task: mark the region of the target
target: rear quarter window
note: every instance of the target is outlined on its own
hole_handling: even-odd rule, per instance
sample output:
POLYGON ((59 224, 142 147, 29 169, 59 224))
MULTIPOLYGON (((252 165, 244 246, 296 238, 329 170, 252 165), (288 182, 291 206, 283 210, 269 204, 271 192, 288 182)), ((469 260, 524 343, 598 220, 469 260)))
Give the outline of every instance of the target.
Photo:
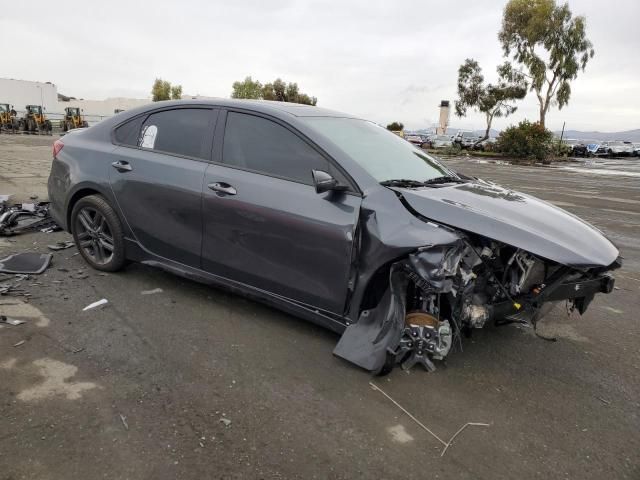
POLYGON ((114 134, 115 143, 134 147, 138 146, 139 135, 142 124, 146 116, 142 115, 131 120, 116 128, 114 134))

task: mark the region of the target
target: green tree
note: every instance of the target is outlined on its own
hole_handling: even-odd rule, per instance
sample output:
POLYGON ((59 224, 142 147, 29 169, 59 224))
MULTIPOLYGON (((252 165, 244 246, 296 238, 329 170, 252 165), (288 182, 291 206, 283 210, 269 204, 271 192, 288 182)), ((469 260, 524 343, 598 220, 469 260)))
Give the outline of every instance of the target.
POLYGON ((297 83, 288 83, 279 78, 273 82, 263 85, 258 81, 253 81, 251 77, 246 77, 243 82, 234 82, 232 94, 232 98, 242 98, 259 99, 313 105, 317 105, 317 98, 300 92, 297 83))
POLYGON ((515 112, 517 108, 511 102, 525 97, 527 92, 527 84, 523 74, 513 71, 509 63, 505 63, 497 68, 499 79, 497 84, 485 84, 484 77, 478 62, 472 59, 466 59, 464 64, 459 67, 458 74, 458 98, 455 102, 455 112, 457 116, 462 117, 466 116, 468 109, 472 108, 484 114, 486 121, 486 130, 484 136, 476 142, 476 144, 489 138, 490 130, 494 118, 505 117, 515 112))
POLYGON ((178 85, 172 86, 173 85, 169 82, 160 78, 156 78, 152 87, 152 99, 154 102, 173 99, 180 99, 182 94, 182 86, 178 85))
POLYGON ((262 89, 263 99, 270 100, 302 104, 313 105, 317 105, 317 98, 300 92, 297 83, 287 83, 278 77, 273 83, 265 84, 262 89))
POLYGON ((152 88, 152 99, 155 103, 157 101, 169 100, 171 97, 171 86, 170 82, 163 80, 157 77, 152 88))
POLYGON ((387 129, 391 131, 402 131, 404 128, 404 124, 400 122, 394 121, 386 126, 387 129))
POLYGON ((262 98, 262 84, 258 81, 253 81, 252 76, 248 76, 242 81, 238 81, 234 82, 232 86, 233 90, 231 96, 232 98, 243 99, 258 99, 262 98))
POLYGON ((534 158, 543 162, 547 162, 553 150, 553 133, 539 123, 534 123, 524 120, 516 126, 511 126, 501 132, 498 138, 496 149, 506 155, 517 158, 534 158))
POLYGON ((551 106, 557 105, 559 109, 567 105, 571 94, 570 82, 576 78, 580 70, 584 71, 588 62, 594 55, 593 45, 586 37, 586 19, 582 16, 574 17, 567 4, 557 5, 555 0, 509 0, 504 10, 502 25, 499 37, 505 56, 510 57, 521 67, 531 83, 531 90, 535 92, 539 105, 539 122, 544 128, 547 112, 551 106))
POLYGON ((173 100, 180 100, 182 97, 182 86, 180 85, 176 85, 171 87, 171 96, 173 100))

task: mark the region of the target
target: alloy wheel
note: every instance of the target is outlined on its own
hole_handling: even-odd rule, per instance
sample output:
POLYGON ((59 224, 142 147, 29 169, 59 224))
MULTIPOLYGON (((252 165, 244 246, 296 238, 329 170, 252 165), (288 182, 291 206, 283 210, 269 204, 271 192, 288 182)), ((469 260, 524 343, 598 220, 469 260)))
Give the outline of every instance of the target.
POLYGON ((113 259, 114 247, 113 235, 105 218, 98 210, 90 207, 84 207, 77 213, 75 224, 76 237, 78 242, 78 247, 97 265, 106 265, 113 259))

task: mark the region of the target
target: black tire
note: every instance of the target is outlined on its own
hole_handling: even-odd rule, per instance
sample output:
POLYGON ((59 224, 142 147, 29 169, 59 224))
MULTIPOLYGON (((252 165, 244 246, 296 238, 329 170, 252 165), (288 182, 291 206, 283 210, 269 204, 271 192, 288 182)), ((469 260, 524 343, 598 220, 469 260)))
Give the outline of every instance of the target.
POLYGON ((80 199, 74 206, 71 215, 70 228, 78 250, 88 264, 94 269, 109 272, 114 272, 123 268, 126 263, 124 236, 122 225, 115 211, 101 195, 91 195, 80 199))

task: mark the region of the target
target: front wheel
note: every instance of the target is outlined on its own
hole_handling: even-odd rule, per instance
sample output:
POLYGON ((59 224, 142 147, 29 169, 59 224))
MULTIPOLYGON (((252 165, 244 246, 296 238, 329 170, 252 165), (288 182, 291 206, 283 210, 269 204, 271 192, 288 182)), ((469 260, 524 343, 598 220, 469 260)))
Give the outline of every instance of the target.
POLYGON ((126 264, 123 227, 116 213, 103 197, 98 195, 92 195, 80 199, 73 208, 71 216, 71 227, 74 240, 79 252, 91 267, 98 270, 112 272, 120 270, 126 264))

